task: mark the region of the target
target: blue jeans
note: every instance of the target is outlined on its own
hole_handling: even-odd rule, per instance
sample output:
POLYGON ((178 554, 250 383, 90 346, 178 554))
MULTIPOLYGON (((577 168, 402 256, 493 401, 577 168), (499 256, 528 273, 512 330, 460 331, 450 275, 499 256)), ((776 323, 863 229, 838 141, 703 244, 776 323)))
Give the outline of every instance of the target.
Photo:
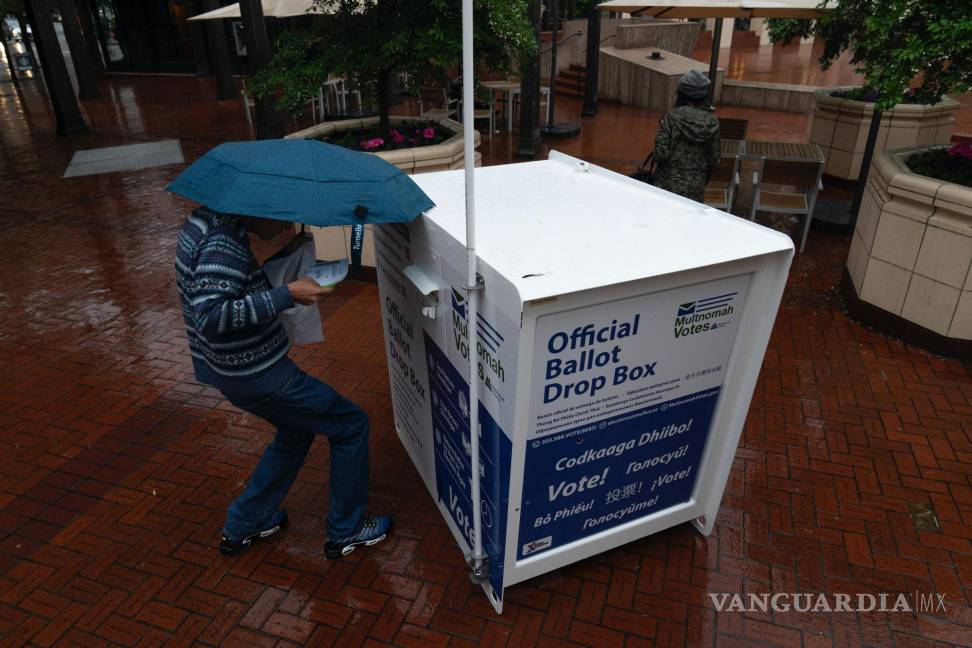
POLYGON ((270 519, 288 492, 305 460, 312 443, 318 434, 326 436, 330 444, 330 509, 327 521, 328 538, 340 540, 352 536, 357 530, 365 509, 369 478, 369 434, 368 417, 362 409, 324 383, 310 376, 294 365, 292 375, 282 388, 261 391, 252 384, 233 385, 224 383, 217 386, 232 404, 275 425, 277 429, 274 440, 267 447, 248 483, 244 493, 232 503, 228 511, 224 534, 233 539, 259 531, 270 519))

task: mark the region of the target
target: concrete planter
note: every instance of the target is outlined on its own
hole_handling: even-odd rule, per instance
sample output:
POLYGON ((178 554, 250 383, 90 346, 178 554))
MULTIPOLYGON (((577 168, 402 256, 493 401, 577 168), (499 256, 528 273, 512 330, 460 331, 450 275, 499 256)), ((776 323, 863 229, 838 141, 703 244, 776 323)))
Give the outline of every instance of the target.
MULTIPOLYGON (((820 145, 827 160, 825 172, 829 176, 854 181, 859 177, 862 158, 874 108, 873 103, 835 97, 831 93, 836 90, 851 90, 853 86, 839 88, 819 89, 814 93, 815 105, 809 123, 810 142, 820 145)), ((875 151, 893 150, 908 147, 949 143, 959 103, 946 96, 942 101, 933 105, 899 104, 884 113, 875 151)))
MULTIPOLYGON (((409 148, 373 153, 409 174, 458 169, 464 167, 462 124, 450 119, 438 120, 441 127, 453 133, 452 137, 437 145, 409 148)), ((317 258, 322 259, 336 259, 350 254, 350 226, 321 228, 310 227, 315 239, 317 258)), ((378 126, 378 117, 371 117, 322 123, 287 135, 287 139, 320 139, 343 132, 378 126)), ((362 262, 364 266, 375 267, 373 240, 370 224, 366 229, 365 241, 362 251, 362 262)), ((430 120, 417 117, 391 117, 392 126, 426 123, 430 120)), ((477 131, 474 136, 477 149, 482 141, 477 131)), ((475 165, 480 166, 481 154, 476 150, 475 165)))
POLYGON ((814 103, 814 93, 819 89, 814 86, 725 79, 722 83, 720 105, 733 105, 805 114, 809 114, 814 103))
POLYGON ((896 151, 876 153, 866 188, 847 263, 847 271, 854 294, 850 296, 885 314, 883 329, 894 328, 897 335, 908 338, 937 341, 933 350, 959 355, 972 354, 972 188, 945 182, 911 172, 904 162, 910 155, 936 147, 913 147, 896 151), (919 335, 904 335, 910 329, 919 335))

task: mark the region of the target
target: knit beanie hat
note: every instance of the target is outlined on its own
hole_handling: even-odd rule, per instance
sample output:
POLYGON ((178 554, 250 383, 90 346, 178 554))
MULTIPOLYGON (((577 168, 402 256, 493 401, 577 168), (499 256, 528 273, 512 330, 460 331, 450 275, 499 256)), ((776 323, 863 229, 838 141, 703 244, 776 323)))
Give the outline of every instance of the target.
POLYGON ((706 96, 710 85, 710 80, 703 74, 696 70, 692 70, 682 76, 678 84, 678 92, 690 98, 702 98, 706 96))

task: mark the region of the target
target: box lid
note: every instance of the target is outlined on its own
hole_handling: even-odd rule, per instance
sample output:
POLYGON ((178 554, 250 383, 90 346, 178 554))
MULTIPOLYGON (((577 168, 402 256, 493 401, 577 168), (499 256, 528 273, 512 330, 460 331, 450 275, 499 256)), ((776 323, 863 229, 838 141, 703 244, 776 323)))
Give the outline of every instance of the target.
MULTIPOLYGON (((767 254, 794 250, 789 236, 552 150, 549 160, 476 168, 477 255, 516 286, 524 302, 767 254)), ((424 216, 435 222, 460 243, 465 246, 465 188, 462 170, 414 175, 413 179, 437 205, 424 216)))

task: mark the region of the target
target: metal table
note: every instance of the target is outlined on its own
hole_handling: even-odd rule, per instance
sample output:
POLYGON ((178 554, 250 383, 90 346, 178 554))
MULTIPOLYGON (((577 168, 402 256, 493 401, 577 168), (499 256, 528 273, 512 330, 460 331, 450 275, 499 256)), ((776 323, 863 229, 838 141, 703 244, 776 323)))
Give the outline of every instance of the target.
POLYGON ((791 143, 756 140, 745 140, 742 144, 740 152, 736 155, 746 158, 804 160, 817 161, 823 164, 826 160, 819 146, 811 143, 791 143))
POLYGON ((745 143, 743 140, 736 139, 722 138, 720 141, 721 157, 739 157, 744 149, 745 143))

